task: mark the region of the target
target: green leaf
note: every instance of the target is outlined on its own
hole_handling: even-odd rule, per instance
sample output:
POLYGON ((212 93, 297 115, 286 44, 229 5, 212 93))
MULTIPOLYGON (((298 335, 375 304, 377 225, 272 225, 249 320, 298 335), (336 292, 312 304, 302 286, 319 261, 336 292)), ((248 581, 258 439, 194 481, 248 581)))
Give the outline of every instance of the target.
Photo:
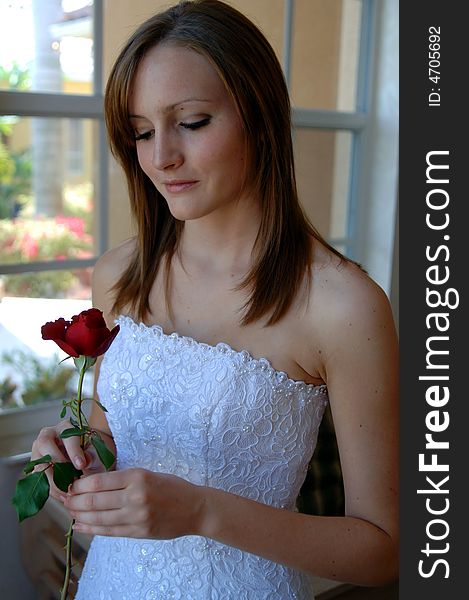
POLYGON ((65 405, 61 411, 60 416, 60 418, 64 418, 66 414, 66 408, 65 405))
POLYGON ((41 464, 47 463, 52 461, 52 456, 47 454, 35 460, 28 462, 23 470, 24 473, 27 474, 31 473, 36 465, 41 464))
POLYGON ((104 405, 101 404, 97 399, 93 398, 93 399, 98 406, 105 412, 108 412, 104 405))
POLYGON ((83 355, 78 356, 80 357, 73 358, 76 368, 79 372, 86 371, 96 363, 96 357, 91 357, 83 355))
POLYGON ((64 439, 75 436, 80 436, 84 435, 90 431, 90 429, 89 428, 85 428, 81 429, 77 427, 73 427, 75 428, 68 428, 61 432, 60 437, 60 438, 64 439))
POLYGON ((82 369, 86 368, 85 365, 86 365, 87 357, 83 355, 79 355, 81 356, 75 357, 73 359, 76 368, 79 373, 82 369))
POLYGON ((67 492, 69 486, 74 480, 82 475, 82 471, 75 468, 72 463, 68 462, 62 462, 60 463, 54 463, 53 468, 53 476, 54 482, 57 487, 64 492, 67 492))
POLYGON ((107 447, 102 439, 99 435, 95 433, 91 438, 91 442, 96 450, 101 463, 105 466, 106 470, 109 470, 115 462, 115 457, 113 453, 107 447))
POLYGON ((70 420, 71 423, 74 427, 79 428, 79 423, 75 418, 71 417, 70 420))
POLYGON ((50 486, 45 471, 33 473, 22 479, 17 482, 16 487, 15 494, 12 500, 12 504, 14 505, 20 522, 29 517, 33 516, 42 509, 49 495, 50 486))
POLYGON ((89 369, 89 368, 94 366, 97 360, 97 357, 86 357, 85 369, 89 369))

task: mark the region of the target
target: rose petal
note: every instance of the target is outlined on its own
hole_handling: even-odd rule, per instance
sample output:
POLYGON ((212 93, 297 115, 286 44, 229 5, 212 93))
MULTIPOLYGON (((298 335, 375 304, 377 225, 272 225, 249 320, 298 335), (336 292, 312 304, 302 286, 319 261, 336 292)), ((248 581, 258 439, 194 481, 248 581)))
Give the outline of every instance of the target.
POLYGON ((52 322, 48 322, 41 327, 42 340, 49 340, 64 339, 66 329, 71 323, 62 318, 57 320, 52 322))
POLYGON ((98 309, 92 308, 80 314, 85 318, 86 325, 90 328, 107 328, 106 322, 103 317, 103 313, 98 309))
POLYGON ((41 332, 43 340, 50 340, 55 342, 64 352, 73 357, 78 357, 79 355, 73 347, 66 343, 65 338, 68 327, 71 323, 62 318, 61 318, 53 322, 49 322, 41 327, 41 332))
POLYGON ((62 340, 53 340, 62 350, 70 356, 75 358, 79 357, 80 353, 71 346, 64 341, 62 340))
POLYGON ((85 321, 82 319, 70 325, 66 333, 66 342, 75 348, 80 355, 88 356, 92 356, 94 352, 108 336, 108 332, 107 328, 95 329, 91 329, 87 327, 85 321))
POLYGON ((105 353, 108 349, 120 330, 120 326, 116 325, 109 333, 109 335, 94 352, 91 356, 94 357, 100 356, 100 355, 105 353))

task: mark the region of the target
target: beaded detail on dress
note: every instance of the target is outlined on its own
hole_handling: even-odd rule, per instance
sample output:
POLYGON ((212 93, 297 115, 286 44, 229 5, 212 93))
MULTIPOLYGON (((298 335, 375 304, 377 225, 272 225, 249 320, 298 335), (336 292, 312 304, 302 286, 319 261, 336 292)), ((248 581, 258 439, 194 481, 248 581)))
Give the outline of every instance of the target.
MULTIPOLYGON (((165 334, 160 327, 137 324, 130 317, 122 316, 116 320, 122 328, 102 361, 98 389, 117 448, 117 469, 140 467, 157 472, 171 473, 194 483, 222 489, 279 508, 293 510, 316 444, 318 430, 327 401, 327 388, 290 380, 286 374, 275 370, 267 359, 255 359, 247 351, 237 351, 223 343, 211 346, 177 334, 165 334)), ((173 540, 159 541, 96 536, 92 541, 75 600, 152 600, 163 599, 192 600, 310 600, 314 597, 310 577, 306 574, 200 536, 187 536, 173 540)))

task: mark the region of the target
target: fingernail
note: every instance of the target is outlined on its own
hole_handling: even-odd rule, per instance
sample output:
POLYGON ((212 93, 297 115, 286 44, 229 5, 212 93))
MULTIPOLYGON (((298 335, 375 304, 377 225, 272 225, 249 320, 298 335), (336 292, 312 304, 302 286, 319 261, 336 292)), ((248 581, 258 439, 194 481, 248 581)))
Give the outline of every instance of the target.
POLYGON ((85 464, 85 462, 82 457, 78 456, 77 455, 74 459, 74 463, 76 467, 76 468, 81 469, 85 464))

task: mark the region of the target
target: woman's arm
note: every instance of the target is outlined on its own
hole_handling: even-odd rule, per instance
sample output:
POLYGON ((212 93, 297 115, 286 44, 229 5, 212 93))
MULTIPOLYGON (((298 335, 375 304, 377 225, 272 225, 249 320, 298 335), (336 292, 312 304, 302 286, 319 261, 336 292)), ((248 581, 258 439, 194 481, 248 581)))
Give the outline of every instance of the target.
POLYGON ((397 339, 390 306, 384 292, 364 275, 347 271, 341 280, 315 293, 325 308, 318 316, 322 325, 314 331, 321 338, 320 345, 340 455, 345 491, 345 517, 317 517, 269 508, 255 502, 216 490, 206 490, 202 534, 222 542, 285 564, 328 578, 363 585, 381 585, 396 578, 398 570, 398 358, 397 339))

